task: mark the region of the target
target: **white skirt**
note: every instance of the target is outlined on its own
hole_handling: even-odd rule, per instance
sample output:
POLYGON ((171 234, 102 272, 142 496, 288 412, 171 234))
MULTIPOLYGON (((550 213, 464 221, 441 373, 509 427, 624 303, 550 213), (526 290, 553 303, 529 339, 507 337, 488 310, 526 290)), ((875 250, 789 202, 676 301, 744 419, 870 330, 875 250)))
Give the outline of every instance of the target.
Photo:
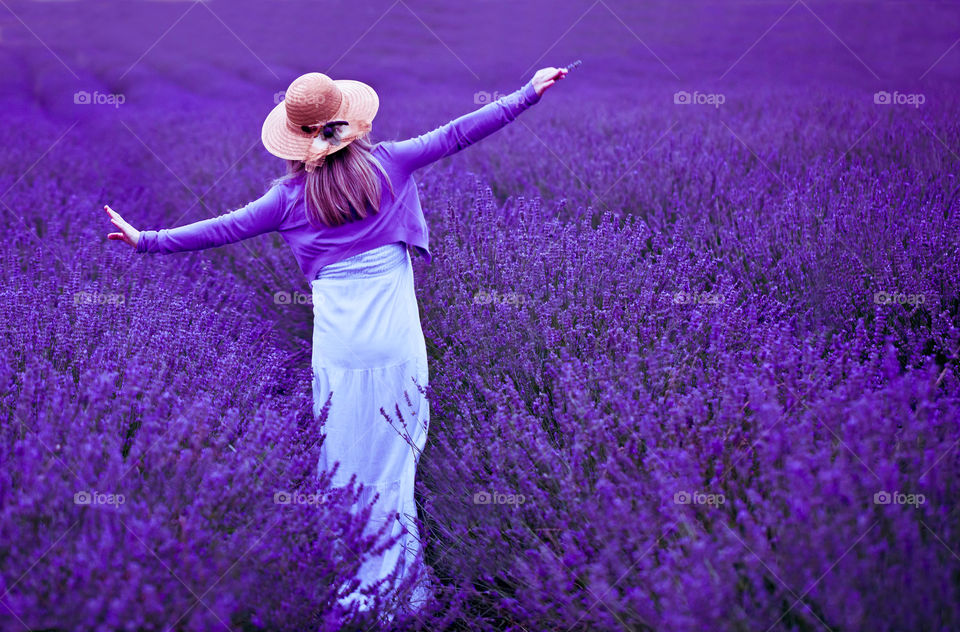
MULTIPOLYGON (((417 516, 414 500, 415 470, 426 440, 429 423, 429 404, 417 386, 426 387, 429 378, 425 342, 421 327, 410 255, 402 241, 376 248, 322 268, 312 286, 314 321, 312 358, 314 415, 318 415, 330 397, 318 471, 331 471, 339 461, 332 485, 345 487, 353 475, 365 488, 360 501, 364 505, 380 494, 366 529, 372 534, 386 522, 393 523, 389 534, 402 536, 397 545, 364 563, 358 575, 363 589, 393 572, 399 563, 402 573, 421 562, 418 530, 411 520, 417 516)), ((344 600, 365 602, 356 592, 344 600)))

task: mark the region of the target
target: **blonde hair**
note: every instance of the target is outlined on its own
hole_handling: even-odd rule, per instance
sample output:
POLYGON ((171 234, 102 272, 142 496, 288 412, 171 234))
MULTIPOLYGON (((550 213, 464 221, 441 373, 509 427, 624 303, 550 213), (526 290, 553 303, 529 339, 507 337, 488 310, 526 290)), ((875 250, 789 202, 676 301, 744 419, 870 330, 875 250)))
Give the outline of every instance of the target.
POLYGON ((306 212, 308 220, 312 225, 338 226, 367 217, 367 203, 376 212, 380 210, 381 186, 378 174, 382 175, 390 190, 392 196, 396 193, 384 168, 371 152, 373 147, 366 135, 352 142, 344 148, 326 156, 323 162, 312 172, 306 172, 304 162, 299 160, 288 160, 287 174, 273 180, 273 185, 298 178, 305 174, 304 191, 306 195, 306 212))

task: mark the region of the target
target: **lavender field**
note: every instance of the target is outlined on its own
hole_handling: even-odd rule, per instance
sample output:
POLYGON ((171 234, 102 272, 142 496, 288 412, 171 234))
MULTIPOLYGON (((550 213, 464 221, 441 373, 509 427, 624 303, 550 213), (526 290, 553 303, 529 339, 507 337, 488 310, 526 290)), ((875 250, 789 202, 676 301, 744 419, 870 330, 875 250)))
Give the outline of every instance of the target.
POLYGON ((0 630, 124 630, 831 631, 960 629, 960 91, 960 5, 940 2, 677 2, 486 0, 464 3, 392 1, 0 1, 0 271, 0 630), (375 544, 341 495, 316 503, 277 502, 277 497, 322 494, 331 481, 315 477, 323 421, 311 415, 311 291, 281 236, 273 233, 205 252, 144 256, 108 239, 107 203, 139 229, 168 228, 219 215, 257 198, 285 166, 260 144, 261 122, 294 77, 312 71, 368 82, 382 99, 372 141, 414 137, 522 87, 538 67, 584 63, 509 126, 478 144, 416 173, 434 261, 413 260, 430 366, 431 433, 418 470, 417 496, 433 600, 414 614, 384 600, 371 613, 344 609, 336 599, 375 544))

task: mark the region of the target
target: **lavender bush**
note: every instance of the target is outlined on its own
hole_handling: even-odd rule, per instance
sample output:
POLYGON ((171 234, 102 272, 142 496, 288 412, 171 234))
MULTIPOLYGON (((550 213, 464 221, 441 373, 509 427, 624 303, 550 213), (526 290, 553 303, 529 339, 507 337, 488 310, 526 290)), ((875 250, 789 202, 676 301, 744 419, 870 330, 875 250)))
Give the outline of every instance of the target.
MULTIPOLYGON (((684 12, 668 4, 517 5, 491 1, 463 7, 464 23, 452 23, 440 5, 408 3, 358 5, 351 24, 318 38, 316 24, 256 3, 62 3, 57 21, 39 3, 11 2, 0 18, 0 99, 8 123, 0 128, 0 272, 0 620, 3 629, 229 630, 948 630, 960 627, 960 448, 958 247, 960 223, 958 64, 947 10, 936 5, 751 5, 702 3, 684 12), (347 508, 360 490, 336 495, 315 469, 324 423, 310 411, 310 291, 279 235, 264 236, 215 250, 165 257, 138 256, 104 238, 110 228, 99 207, 108 202, 139 228, 165 227, 211 217, 256 198, 283 166, 259 147, 259 126, 275 92, 308 69, 370 81, 382 94, 374 140, 416 135, 521 86, 526 65, 558 65, 581 56, 585 65, 509 128, 416 176, 431 232, 434 264, 414 263, 430 365, 431 433, 417 476, 423 541, 434 599, 416 614, 383 600, 368 614, 339 608, 353 572, 377 544, 347 508), (876 101, 893 92, 923 96, 923 105, 876 101), (680 92, 711 96, 714 104, 676 103, 680 92), (527 29, 523 38, 505 34, 504 15, 527 29)), ((413 585, 410 578, 393 586, 401 599, 413 585)))

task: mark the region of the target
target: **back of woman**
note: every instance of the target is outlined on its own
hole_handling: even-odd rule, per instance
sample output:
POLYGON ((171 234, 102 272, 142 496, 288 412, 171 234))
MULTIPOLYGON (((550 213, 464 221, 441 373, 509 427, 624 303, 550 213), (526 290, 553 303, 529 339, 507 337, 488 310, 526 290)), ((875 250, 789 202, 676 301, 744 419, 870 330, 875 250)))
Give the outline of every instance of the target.
MULTIPOLYGON (((262 140, 269 152, 287 161, 287 173, 273 181, 262 197, 230 213, 172 229, 137 231, 109 207, 105 208, 120 231, 108 236, 132 245, 137 253, 171 253, 215 247, 276 230, 291 248, 312 291, 314 319, 312 355, 314 415, 327 408, 318 472, 333 472, 332 485, 343 488, 353 481, 364 487, 355 511, 373 505, 366 532, 384 531, 396 544, 365 560, 356 576, 360 585, 341 602, 366 608, 374 584, 398 571, 398 577, 420 576, 423 567, 414 496, 415 473, 429 430, 429 405, 424 392, 430 375, 414 284, 411 249, 430 261, 429 236, 413 176, 416 170, 471 145, 506 125, 539 100, 543 91, 566 75, 567 69, 544 68, 518 90, 421 136, 402 141, 371 144, 367 138, 380 103, 375 91, 365 84, 311 72, 296 79, 262 125, 262 140)), ((415 609, 427 589, 424 585, 409 606, 415 609)))

